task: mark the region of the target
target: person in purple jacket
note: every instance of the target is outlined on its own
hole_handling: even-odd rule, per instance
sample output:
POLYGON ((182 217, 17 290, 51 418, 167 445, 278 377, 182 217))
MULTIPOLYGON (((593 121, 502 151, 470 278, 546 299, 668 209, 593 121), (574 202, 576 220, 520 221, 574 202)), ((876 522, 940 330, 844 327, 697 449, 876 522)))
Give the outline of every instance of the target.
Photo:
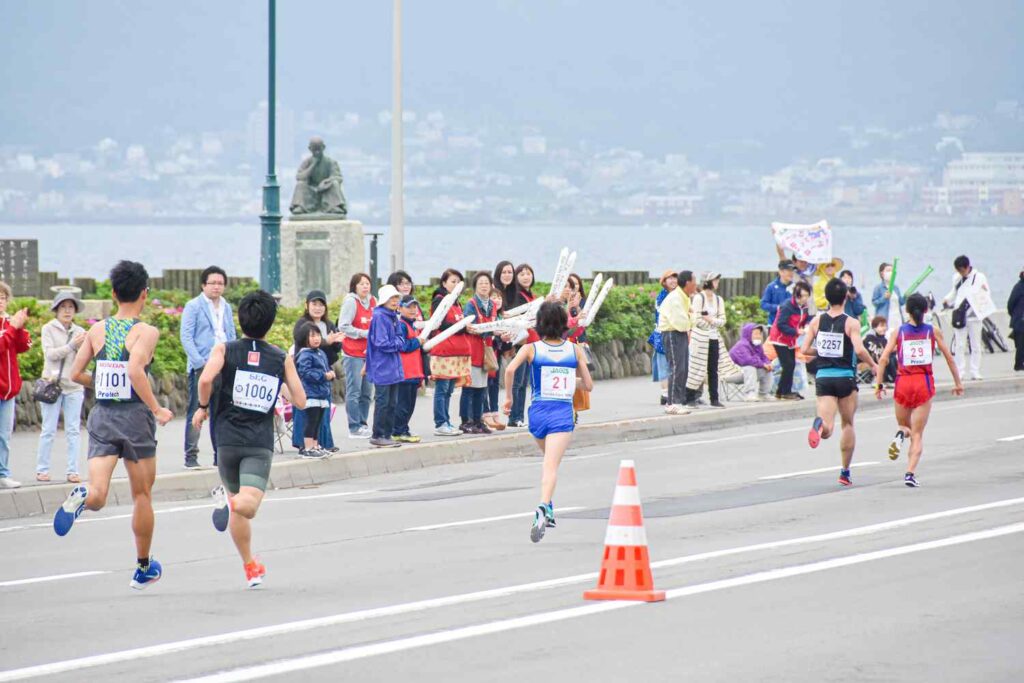
POLYGON ((369 329, 365 368, 367 380, 375 386, 375 403, 371 438, 369 443, 376 447, 396 447, 402 445, 392 438, 400 385, 404 378, 400 353, 414 351, 420 347, 419 338, 408 338, 399 327, 401 323, 398 312, 401 295, 393 285, 386 285, 379 290, 377 300, 379 304, 373 310, 369 329))
POLYGON ((735 344, 729 352, 731 358, 735 364, 741 368, 744 377, 743 392, 745 401, 761 401, 768 400, 773 378, 772 363, 764 351, 764 344, 767 340, 767 335, 765 327, 754 323, 747 323, 742 327, 740 340, 735 344))

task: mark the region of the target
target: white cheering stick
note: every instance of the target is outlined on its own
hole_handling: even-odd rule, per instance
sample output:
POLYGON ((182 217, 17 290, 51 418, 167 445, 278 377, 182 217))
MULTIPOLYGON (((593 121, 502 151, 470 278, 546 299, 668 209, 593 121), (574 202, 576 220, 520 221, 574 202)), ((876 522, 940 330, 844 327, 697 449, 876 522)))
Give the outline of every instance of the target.
POLYGON ((460 320, 433 338, 428 341, 422 346, 423 350, 428 352, 441 342, 462 331, 466 326, 470 324, 475 320, 475 316, 471 315, 460 320))
POLYGON ((610 290, 614 284, 614 278, 609 278, 605 283, 597 296, 593 306, 584 320, 581 325, 583 327, 589 327, 595 318, 610 290))
POLYGON ((503 313, 503 317, 507 319, 515 317, 520 316, 526 313, 530 307, 531 301, 521 305, 514 308, 508 310, 503 313))
POLYGON ((594 292, 600 293, 600 291, 603 279, 603 274, 599 273, 594 278, 591 288, 592 297, 588 298, 582 310, 578 316, 578 321, 582 321, 586 319, 596 300, 596 296, 594 292))
POLYGON ((475 326, 476 331, 482 333, 497 333, 515 331, 526 328, 531 326, 531 321, 522 316, 511 320, 501 320, 480 324, 475 326))
POLYGON ((457 299, 463 290, 464 286, 464 282, 459 282, 452 291, 444 297, 421 331, 417 338, 423 343, 431 333, 438 328, 457 299))
POLYGON ((556 268, 555 273, 551 281, 551 287, 548 295, 559 296, 564 288, 568 278, 569 272, 569 262, 570 254, 568 248, 566 247, 561 250, 556 268))

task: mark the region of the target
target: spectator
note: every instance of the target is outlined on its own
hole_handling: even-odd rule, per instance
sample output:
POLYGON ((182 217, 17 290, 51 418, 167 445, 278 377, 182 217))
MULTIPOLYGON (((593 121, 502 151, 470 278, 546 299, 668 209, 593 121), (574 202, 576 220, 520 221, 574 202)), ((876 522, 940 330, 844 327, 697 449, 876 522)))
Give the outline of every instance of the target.
MULTIPOLYGON (((871 322, 871 332, 863 338, 863 343, 868 352, 877 363, 880 359, 887 344, 888 320, 882 316, 875 316, 871 322)), ((884 381, 891 384, 895 382, 898 368, 896 354, 892 354, 884 375, 884 381)), ((858 369, 859 373, 870 369, 867 363, 860 363, 858 369)))
POLYGON ((7 308, 13 299, 12 289, 4 282, 0 281, 0 366, 7 371, 0 371, 0 489, 21 487, 21 483, 11 478, 9 469, 10 439, 15 417, 15 402, 22 385, 17 356, 29 350, 32 342, 28 333, 24 328, 28 315, 28 310, 24 308, 18 310, 12 315, 7 315, 7 308))
MULTIPOLYGON (((186 413, 184 455, 184 468, 195 469, 201 467, 198 462, 200 430, 193 426, 192 421, 198 405, 198 380, 215 344, 236 340, 237 335, 230 305, 223 297, 227 282, 226 272, 218 266, 210 266, 201 273, 201 293, 186 304, 180 321, 180 340, 187 356, 188 386, 188 405, 186 413)), ((212 463, 217 464, 217 444, 215 434, 211 429, 210 435, 214 454, 212 463)), ((212 401, 208 412, 210 424, 214 424, 217 405, 212 401)))
POLYGON ((1007 308, 1010 318, 1010 331, 1016 347, 1014 366, 1014 371, 1024 371, 1024 268, 1019 275, 1019 280, 1014 286, 1008 299, 1007 308))
MULTIPOLYGON (((390 284, 395 287, 403 298, 407 296, 415 296, 414 289, 415 285, 411 277, 406 271, 398 270, 393 273, 389 276, 386 284, 390 284)), ((429 374, 429 356, 424 352, 419 350, 414 353, 420 358, 421 366, 420 376, 426 378, 429 374)), ((414 315, 414 326, 418 334, 418 330, 422 329, 423 321, 423 313, 418 303, 412 311, 414 315)), ((425 384, 426 379, 422 380, 425 384)))
MULTIPOLYGON (((521 428, 526 426, 524 419, 526 412, 527 388, 530 380, 531 364, 525 361, 517 370, 514 375, 513 392, 513 403, 508 420, 508 427, 521 428)), ((533 301, 535 297, 532 291, 535 281, 534 271, 530 265, 524 263, 515 268, 514 275, 512 300, 505 312, 533 301)), ((530 330, 524 343, 530 343, 539 340, 535 332, 530 330)), ((514 346, 515 353, 524 344, 520 343, 514 346)))
POLYGON ((691 298, 697 289, 697 282, 692 272, 688 270, 680 270, 677 276, 673 275, 677 283, 664 299, 656 312, 658 323, 658 330, 668 364, 668 392, 666 413, 679 415, 688 413, 684 406, 687 401, 686 383, 689 364, 689 344, 693 322, 691 298))
MULTIPOLYGON (((333 370, 340 357, 344 336, 330 320, 328 316, 328 307, 326 294, 320 290, 312 290, 307 294, 304 314, 297 319, 293 329, 293 342, 296 340, 302 328, 308 323, 315 324, 320 331, 322 340, 321 347, 327 357, 328 366, 333 370)), ((335 446, 331 425, 332 399, 329 395, 327 409, 321 421, 321 427, 317 437, 321 448, 330 452, 338 452, 339 448, 335 446)), ((293 408, 293 418, 292 441, 294 447, 300 450, 304 448, 303 436, 305 429, 305 411, 293 408)))
POLYGON ((952 324, 953 328, 953 336, 952 351, 961 377, 965 380, 982 380, 981 372, 982 344, 981 332, 984 318, 992 312, 974 310, 979 298, 983 296, 990 298, 986 275, 973 268, 967 256, 961 255, 954 260, 954 267, 956 271, 953 276, 952 288, 943 300, 946 305, 952 305, 954 309, 952 324))
POLYGON ((401 296, 405 296, 413 293, 413 281, 410 275, 405 271, 401 270, 397 270, 388 277, 386 284, 394 286, 401 296))
MULTIPOLYGON (((449 407, 452 394, 456 385, 464 386, 470 383, 471 367, 471 348, 466 333, 460 332, 437 344, 431 351, 431 375, 435 382, 434 405, 435 436, 458 436, 464 432, 451 425, 449 407)), ((450 267, 444 271, 440 279, 441 284, 433 294, 431 306, 431 315, 435 312, 445 296, 451 293, 459 283, 464 281, 462 273, 450 267)), ((456 299, 437 329, 438 334, 458 323, 464 317, 462 307, 456 299)))
POLYGON ((661 391, 660 403, 664 406, 672 405, 669 394, 669 386, 670 370, 664 346, 664 341, 660 328, 660 309, 665 299, 679 286, 679 278, 676 272, 669 269, 662 274, 660 281, 662 288, 655 299, 654 329, 649 336, 648 343, 653 347, 652 364, 652 381, 660 383, 661 391))
POLYGON ((790 290, 795 274, 795 266, 791 260, 783 259, 778 264, 778 277, 766 287, 761 299, 761 309, 768 314, 768 325, 771 326, 774 321, 780 306, 791 298, 790 290))
MULTIPOLYGON (((401 352, 402 380, 398 387, 398 396, 395 408, 395 420, 392 437, 394 441, 401 443, 417 443, 421 441, 421 437, 411 434, 409 423, 414 412, 418 390, 425 376, 421 350, 417 343, 415 350, 409 346, 410 350, 401 352)), ((416 328, 416 322, 423 319, 420 305, 412 294, 406 294, 401 298, 399 307, 400 319, 399 333, 408 341, 418 340, 418 332, 416 328)))
POLYGON ((346 399, 349 439, 370 438, 371 431, 368 425, 371 385, 364 373, 367 338, 373 310, 377 303, 370 293, 372 284, 369 275, 357 272, 350 279, 349 292, 344 298, 337 327, 344 335, 342 342, 342 366, 345 377, 346 399))
POLYGON ((828 310, 829 305, 825 296, 825 287, 828 282, 836 278, 838 273, 843 269, 844 262, 839 257, 833 257, 831 261, 818 265, 815 273, 815 277, 813 287, 814 303, 817 310, 824 311, 828 310))
POLYGON ((497 370, 492 343, 493 333, 481 333, 476 330, 475 325, 493 322, 497 317, 497 307, 491 298, 492 282, 490 274, 485 271, 477 272, 472 281, 473 295, 463 308, 465 316, 475 316, 474 324, 469 325, 467 329, 471 360, 471 385, 462 387, 460 399, 460 412, 464 424, 459 426, 463 432, 473 434, 488 434, 492 431, 483 421, 484 412, 491 413, 490 402, 487 395, 489 383, 489 374, 497 370))
POLYGON ((326 353, 320 348, 323 340, 320 330, 315 324, 306 322, 296 336, 295 357, 296 369, 306 394, 304 437, 304 446, 299 452, 300 457, 320 459, 328 456, 328 452, 322 449, 318 439, 321 424, 325 411, 329 406, 329 400, 331 389, 330 383, 336 376, 327 363, 326 353))
POLYGON ((844 308, 845 314, 854 318, 860 320, 866 309, 861 293, 854 287, 854 276, 851 270, 843 270, 840 274, 840 278, 848 287, 847 299, 844 308))
POLYGON ((401 384, 404 378, 401 353, 414 351, 421 346, 418 338, 408 338, 404 331, 398 312, 401 296, 396 288, 390 285, 386 285, 379 290, 377 300, 381 303, 374 309, 369 332, 366 359, 366 377, 375 387, 375 403, 372 435, 369 443, 376 447, 394 447, 402 445, 392 438, 395 426, 395 414, 401 384))
POLYGON ((886 263, 882 263, 879 267, 879 271, 880 282, 874 287, 872 298, 872 302, 875 308, 875 315, 885 317, 888 321, 890 306, 890 298, 894 293, 901 307, 905 302, 905 299, 900 292, 898 286, 894 286, 893 291, 889 293, 889 285, 892 275, 892 264, 886 263))
POLYGON ((807 306, 811 293, 811 287, 804 282, 799 282, 795 284, 792 298, 781 306, 771 329, 769 338, 777 353, 781 368, 781 375, 776 395, 779 400, 797 400, 805 398, 798 393, 793 392, 793 379, 796 363, 796 350, 798 337, 803 334, 808 320, 807 306))
POLYGON ((74 322, 74 316, 83 311, 84 305, 70 291, 61 291, 54 300, 50 310, 56 313, 55 318, 42 327, 41 333, 44 361, 42 377, 47 380, 59 382, 61 394, 55 403, 39 402, 42 419, 42 428, 38 447, 36 481, 49 482, 51 478, 49 473, 52 448, 60 416, 63 411, 67 451, 66 481, 70 483, 81 483, 78 471, 79 443, 82 410, 85 394, 84 387, 72 381, 70 373, 75 355, 86 337, 86 331, 74 322))
POLYGON ((719 399, 719 372, 720 356, 722 352, 720 330, 726 323, 725 301, 716 293, 721 275, 714 271, 702 274, 701 290, 691 300, 691 315, 694 324, 691 330, 689 354, 689 365, 687 373, 687 404, 691 407, 695 407, 703 383, 706 377, 711 407, 725 408, 719 399))
POLYGON ((742 326, 740 340, 732 347, 729 354, 734 363, 741 368, 744 380, 743 389, 744 401, 763 401, 769 398, 773 377, 773 368, 772 363, 765 353, 764 345, 767 340, 767 333, 766 328, 755 323, 747 323, 742 326))

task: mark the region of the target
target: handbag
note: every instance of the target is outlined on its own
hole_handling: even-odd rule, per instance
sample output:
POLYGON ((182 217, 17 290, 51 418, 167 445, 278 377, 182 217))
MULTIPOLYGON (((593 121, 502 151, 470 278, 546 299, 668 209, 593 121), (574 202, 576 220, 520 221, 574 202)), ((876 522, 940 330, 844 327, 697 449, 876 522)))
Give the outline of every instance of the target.
POLYGON ((483 370, 489 373, 497 371, 499 367, 497 356, 492 346, 485 346, 483 358, 483 370))
MULTIPOLYGON (((33 387, 33 399, 42 403, 51 404, 56 403, 62 395, 61 380, 66 359, 66 357, 61 360, 56 380, 49 380, 42 378, 36 380, 33 387)), ((68 343, 70 343, 73 334, 69 331, 68 336, 68 343)))
MULTIPOLYGON (((953 328, 958 329, 962 329, 966 327, 967 316, 969 308, 969 301, 965 298, 958 307, 953 310, 951 316, 951 323, 953 328)), ((962 285, 966 282, 966 278, 962 278, 960 282, 955 286, 955 291, 958 292, 962 285)), ((973 285, 973 277, 972 282, 973 285)))

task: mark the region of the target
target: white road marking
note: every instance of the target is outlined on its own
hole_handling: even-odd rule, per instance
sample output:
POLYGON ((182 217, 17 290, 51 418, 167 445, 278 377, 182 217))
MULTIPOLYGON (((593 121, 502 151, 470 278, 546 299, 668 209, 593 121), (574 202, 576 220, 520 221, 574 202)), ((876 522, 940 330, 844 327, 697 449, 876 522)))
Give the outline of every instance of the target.
MULTIPOLYGON (((367 645, 344 648, 319 654, 286 659, 188 679, 181 679, 180 683, 232 683, 297 672, 376 656, 562 621, 620 609, 634 608, 647 604, 642 602, 612 601, 523 616, 367 645)), ((961 534, 940 539, 804 564, 774 569, 722 580, 666 590, 666 599, 670 600, 737 587, 763 583, 932 550, 1001 537, 1024 532, 1024 522, 976 532, 961 534)))
POLYGON ((371 489, 369 490, 351 491, 320 494, 304 495, 300 495, 284 497, 268 497, 264 499, 263 503, 270 503, 300 501, 341 497, 364 495, 381 492, 381 489, 371 489))
MULTIPOLYGON (((403 532, 418 531, 423 531, 454 527, 473 525, 496 521, 530 517, 534 517, 534 512, 525 512, 498 516, 445 523, 413 527, 403 529, 403 532)), ((579 505, 574 507, 559 507, 558 512, 571 512, 587 509, 579 505)))
MULTIPOLYGON (((536 582, 362 610, 200 637, 38 665, 0 672, 0 682, 52 675, 139 659, 157 657, 195 649, 307 631, 373 619, 494 599, 592 581, 598 577, 598 571, 536 582)), ((1024 497, 958 508, 807 537, 802 537, 714 551, 653 562, 652 569, 671 567, 703 560, 750 552, 866 535, 927 521, 1024 504, 1024 497)))
POLYGON ((101 575, 111 573, 108 571, 88 571, 81 572, 24 579, 16 580, 12 580, 0 582, 0 587, 5 587, 47 582, 75 578, 101 575))
POLYGON ((1002 442, 1011 442, 1020 440, 1024 439, 1024 434, 1023 434, 997 439, 997 441, 1002 442))
MULTIPOLYGON (((812 474, 836 471, 842 468, 839 466, 827 467, 775 475, 759 477, 758 480, 775 480, 812 474)), ((871 466, 877 465, 882 463, 875 461, 867 461, 869 462, 852 463, 851 468, 871 466)))

